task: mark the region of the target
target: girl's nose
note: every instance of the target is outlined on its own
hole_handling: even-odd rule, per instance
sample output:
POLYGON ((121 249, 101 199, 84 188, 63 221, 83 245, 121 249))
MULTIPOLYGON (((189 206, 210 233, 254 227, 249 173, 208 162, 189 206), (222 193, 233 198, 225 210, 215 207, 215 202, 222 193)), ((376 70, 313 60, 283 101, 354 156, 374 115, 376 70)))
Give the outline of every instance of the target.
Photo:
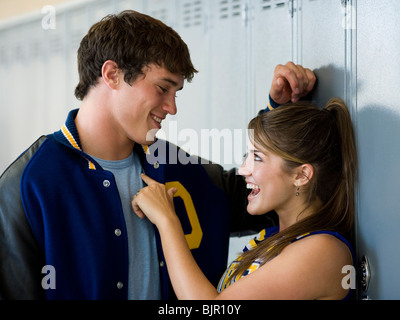
POLYGON ((252 170, 252 166, 248 163, 250 162, 249 158, 246 158, 242 165, 239 169, 238 172, 240 175, 245 177, 251 175, 252 170))

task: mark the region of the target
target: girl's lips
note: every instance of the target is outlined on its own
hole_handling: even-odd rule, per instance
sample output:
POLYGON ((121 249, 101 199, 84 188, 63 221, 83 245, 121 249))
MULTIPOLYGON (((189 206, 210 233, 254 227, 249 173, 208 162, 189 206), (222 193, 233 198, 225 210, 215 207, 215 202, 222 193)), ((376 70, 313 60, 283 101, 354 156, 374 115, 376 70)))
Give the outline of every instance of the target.
POLYGON ((247 183, 247 189, 252 189, 252 192, 249 194, 248 199, 249 200, 251 200, 257 197, 260 191, 260 190, 259 186, 251 183, 247 183))

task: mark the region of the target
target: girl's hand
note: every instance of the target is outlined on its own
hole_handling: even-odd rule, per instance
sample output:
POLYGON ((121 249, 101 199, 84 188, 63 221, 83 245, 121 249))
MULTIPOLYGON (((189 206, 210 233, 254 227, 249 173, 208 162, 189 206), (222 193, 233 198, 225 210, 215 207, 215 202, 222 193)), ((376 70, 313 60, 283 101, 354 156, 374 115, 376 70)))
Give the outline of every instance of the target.
POLYGON ((162 222, 166 219, 176 219, 176 215, 173 202, 173 197, 177 190, 175 187, 167 190, 164 184, 161 184, 144 174, 140 175, 147 186, 139 191, 133 198, 132 205, 134 211, 138 217, 143 218, 146 216, 151 222, 157 226, 162 225, 162 222))

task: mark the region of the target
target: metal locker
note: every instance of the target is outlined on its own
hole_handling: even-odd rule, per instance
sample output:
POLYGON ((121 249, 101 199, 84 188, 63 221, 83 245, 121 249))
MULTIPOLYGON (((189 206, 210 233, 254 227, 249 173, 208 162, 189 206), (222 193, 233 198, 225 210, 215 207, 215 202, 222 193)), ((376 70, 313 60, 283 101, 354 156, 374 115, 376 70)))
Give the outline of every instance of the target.
POLYGON ((245 134, 240 137, 234 138, 234 130, 244 130, 247 126, 246 111, 249 106, 249 89, 248 85, 250 72, 249 59, 249 36, 248 17, 249 3, 245 0, 220 0, 218 1, 210 1, 210 22, 209 33, 210 41, 209 76, 208 87, 209 101, 208 105, 211 115, 210 127, 220 132, 221 138, 221 152, 212 151, 212 160, 219 162, 227 168, 237 167, 242 160, 241 156, 246 152, 246 139, 245 134))
POLYGON ((77 61, 77 52, 81 41, 87 32, 91 25, 89 24, 88 17, 90 9, 88 5, 83 5, 76 8, 66 11, 66 30, 65 34, 67 45, 66 44, 65 55, 66 57, 65 62, 67 70, 68 70, 67 83, 65 88, 67 97, 65 108, 66 111, 79 107, 80 103, 74 96, 74 92, 79 80, 77 61))
POLYGON ((115 12, 119 13, 120 12, 124 10, 134 10, 139 12, 143 12, 144 10, 143 0, 115 0, 115 12))
POLYGON ((264 108, 268 102, 268 96, 274 70, 276 64, 283 64, 293 59, 292 54, 292 27, 291 2, 284 0, 259 0, 251 2, 253 11, 251 23, 251 53, 252 73, 251 77, 252 89, 250 93, 251 104, 248 108, 247 119, 248 121, 254 117, 260 109, 264 108))
POLYGON ((143 13, 147 14, 155 18, 160 20, 167 25, 175 29, 176 15, 176 5, 175 0, 152 0, 150 1, 144 1, 144 9, 143 13))
POLYGON ((297 40, 297 48, 295 48, 294 57, 295 61, 313 70, 317 76, 319 87, 317 87, 313 96, 313 102, 319 106, 324 107, 326 102, 332 97, 336 96, 345 99, 345 89, 344 85, 345 73, 345 30, 342 24, 344 16, 345 10, 340 0, 300 0, 294 2, 295 16, 294 14, 295 23, 294 27, 298 31, 293 33, 297 40))
POLYGON ((98 0, 90 4, 90 9, 88 13, 88 17, 89 27, 95 23, 101 20, 105 15, 116 13, 114 4, 115 0, 109 1, 111 0, 98 0))
MULTIPOLYGON (((44 47, 44 42, 43 40, 45 31, 41 27, 41 22, 34 21, 24 26, 26 29, 26 33, 31 35, 23 37, 26 43, 27 51, 25 72, 29 80, 29 84, 26 88, 24 98, 24 103, 19 106, 23 111, 23 115, 19 119, 17 127, 14 123, 15 129, 21 131, 21 128, 29 128, 30 134, 22 133, 21 138, 21 144, 26 142, 30 144, 33 136, 38 136, 42 134, 42 128, 46 126, 46 115, 48 106, 46 104, 46 96, 48 92, 42 88, 47 86, 46 80, 47 78, 47 74, 45 66, 47 60, 40 54, 44 47)), ((17 155, 22 151, 21 149, 16 151, 17 155)))
POLYGON ((249 43, 246 12, 248 4, 245 0, 222 0, 218 1, 209 1, 210 5, 210 26, 209 30, 210 44, 210 72, 209 76, 210 108, 214 111, 212 115, 212 128, 244 128, 247 124, 244 120, 234 116, 243 114, 243 110, 248 106, 246 104, 247 100, 246 83, 248 80, 248 67, 247 69, 248 55, 247 50, 249 43))
POLYGON ((168 116, 169 122, 168 132, 170 141, 181 146, 187 152, 207 158, 207 152, 202 152, 201 143, 201 130, 210 129, 211 112, 208 100, 208 87, 209 67, 208 63, 209 59, 209 38, 207 26, 208 16, 208 0, 181 0, 177 2, 177 18, 175 24, 175 29, 188 46, 190 51, 191 59, 194 66, 199 72, 195 75, 191 83, 185 82, 183 90, 177 93, 176 103, 178 112, 176 116, 168 116))
MULTIPOLYGON (((12 60, 10 46, 11 31, 3 29, 0 33, 0 88, 6 88, 11 82, 10 75, 12 75, 12 60)), ((11 132, 13 125, 11 121, 12 117, 12 100, 10 94, 4 94, 4 90, 0 91, 1 104, 0 129, 0 133, 4 136, 11 132)), ((4 151, 0 153, 0 174, 5 170, 9 162, 13 161, 11 151, 5 152, 4 151)), ((12 143, 11 139, 3 139, 1 146, 2 150, 10 150, 12 143)))
POLYGON ((53 30, 46 30, 44 35, 46 50, 46 85, 41 90, 45 97, 45 113, 46 125, 42 128, 43 132, 52 132, 58 130, 63 122, 65 121, 65 114, 70 108, 65 105, 67 98, 68 71, 66 68, 66 50, 68 45, 65 35, 66 25, 67 21, 65 12, 57 14, 57 27, 53 30))
POLYGON ((28 30, 23 26, 19 26, 8 30, 10 36, 8 39, 8 49, 10 61, 7 67, 8 73, 5 78, 7 82, 2 88, 7 88, 3 92, 3 96, 6 96, 2 110, 6 109, 8 114, 6 121, 10 123, 9 130, 10 131, 2 133, 6 136, 11 137, 6 148, 7 152, 2 153, 2 157, 6 158, 4 165, 4 170, 18 153, 17 147, 20 146, 24 138, 25 133, 20 129, 25 127, 27 123, 24 113, 25 112, 24 107, 28 101, 27 98, 31 93, 30 86, 26 80, 33 75, 22 77, 24 70, 29 66, 28 49, 23 40, 23 36, 28 30), (21 88, 25 88, 27 94, 21 94, 21 88))
POLYGON ((357 132, 359 159, 358 214, 357 225, 357 249, 359 258, 364 255, 368 257, 371 270, 371 279, 368 290, 364 292, 360 289, 360 297, 367 299, 400 299, 400 278, 398 274, 398 267, 400 263, 400 253, 398 248, 400 241, 399 229, 400 223, 400 199, 397 188, 400 178, 400 145, 398 141, 400 134, 400 109, 397 86, 399 82, 400 72, 400 35, 398 31, 400 27, 400 23, 398 19, 400 12, 400 2, 393 0, 384 2, 375 0, 357 2, 357 132))

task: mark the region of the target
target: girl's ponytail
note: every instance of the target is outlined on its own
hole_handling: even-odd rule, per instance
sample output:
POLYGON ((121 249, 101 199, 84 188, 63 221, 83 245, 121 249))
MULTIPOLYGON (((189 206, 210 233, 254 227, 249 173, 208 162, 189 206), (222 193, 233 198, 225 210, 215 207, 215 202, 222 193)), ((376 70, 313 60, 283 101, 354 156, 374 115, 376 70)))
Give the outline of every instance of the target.
MULTIPOLYGON (((335 199, 334 207, 340 212, 344 213, 350 211, 353 213, 349 215, 354 217, 354 187, 357 171, 357 154, 355 144, 355 139, 350 115, 348 109, 342 100, 338 98, 331 98, 328 102, 324 110, 330 113, 334 117, 338 131, 341 149, 342 169, 341 176, 334 194, 333 199, 335 199)), ((352 225, 354 221, 348 222, 352 225)))

